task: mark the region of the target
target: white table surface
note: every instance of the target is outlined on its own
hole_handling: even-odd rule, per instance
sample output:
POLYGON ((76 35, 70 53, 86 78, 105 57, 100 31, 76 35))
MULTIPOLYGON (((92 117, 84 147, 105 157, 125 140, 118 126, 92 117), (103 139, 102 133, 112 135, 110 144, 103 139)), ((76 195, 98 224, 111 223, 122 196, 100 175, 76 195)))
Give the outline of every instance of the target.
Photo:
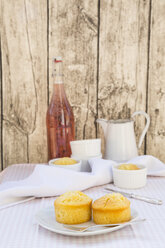
MULTIPOLYGON (((55 198, 47 198, 37 199, 0 210, 0 248, 41 248, 82 247, 119 248, 144 248, 165 248, 165 178, 153 177, 148 178, 147 186, 138 190, 134 190, 134 193, 164 200, 164 204, 160 206, 151 204, 136 200, 131 199, 131 206, 137 210, 141 218, 147 218, 146 222, 131 226, 125 228, 112 233, 95 236, 85 237, 71 237, 53 233, 37 225, 34 217, 38 210, 53 205, 55 198)), ((0 173, 0 183, 10 180, 21 179, 29 175, 33 169, 35 165, 17 165, 10 167, 0 173)), ((103 186, 91 188, 83 192, 95 199, 104 195, 103 186)), ((110 186, 113 187, 112 183, 110 186)))

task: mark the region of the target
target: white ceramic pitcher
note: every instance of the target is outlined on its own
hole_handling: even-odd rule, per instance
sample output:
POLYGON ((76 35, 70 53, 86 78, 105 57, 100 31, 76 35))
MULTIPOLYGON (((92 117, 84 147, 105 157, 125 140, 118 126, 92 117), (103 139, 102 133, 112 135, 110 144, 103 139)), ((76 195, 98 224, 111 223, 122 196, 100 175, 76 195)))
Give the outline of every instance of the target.
POLYGON ((122 162, 127 161, 134 157, 138 156, 138 150, 141 146, 145 136, 150 124, 150 118, 148 114, 146 112, 142 111, 137 111, 132 114, 132 119, 126 119, 112 120, 108 121, 104 119, 98 119, 97 122, 100 123, 104 131, 105 139, 106 143, 105 154, 105 159, 107 159, 114 160, 118 162, 122 162), (146 120, 147 120, 146 125, 140 137, 138 145, 138 148, 137 148, 134 129, 134 119, 133 121, 134 116, 138 115, 141 114, 145 116, 146 120))

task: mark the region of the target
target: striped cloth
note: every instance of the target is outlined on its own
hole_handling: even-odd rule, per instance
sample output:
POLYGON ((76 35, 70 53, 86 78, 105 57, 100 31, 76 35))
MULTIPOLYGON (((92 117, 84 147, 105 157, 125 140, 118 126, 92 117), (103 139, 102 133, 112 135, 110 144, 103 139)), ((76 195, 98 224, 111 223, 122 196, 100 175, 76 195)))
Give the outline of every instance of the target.
MULTIPOLYGON (((124 228, 115 232, 96 236, 84 237, 71 237, 53 233, 37 225, 34 217, 38 210, 53 205, 55 198, 56 197, 37 199, 11 207, 1 210, 0 211, 0 248, 50 248, 55 247, 59 248, 64 247, 78 247, 111 248, 154 248, 165 248, 165 204, 160 206, 151 204, 136 200, 131 199, 131 206, 138 211, 140 217, 148 219, 146 222, 124 228)), ((145 195, 146 196, 161 199, 165 202, 165 178, 155 177, 150 177, 145 188, 134 191, 137 194, 145 195)), ((28 164, 24 165, 17 165, 9 167, 0 174, 0 182, 25 178, 27 176, 32 172, 34 165, 28 164)), ((86 193, 94 199, 100 197, 105 193, 103 190, 104 186, 89 189, 83 192, 86 193)))

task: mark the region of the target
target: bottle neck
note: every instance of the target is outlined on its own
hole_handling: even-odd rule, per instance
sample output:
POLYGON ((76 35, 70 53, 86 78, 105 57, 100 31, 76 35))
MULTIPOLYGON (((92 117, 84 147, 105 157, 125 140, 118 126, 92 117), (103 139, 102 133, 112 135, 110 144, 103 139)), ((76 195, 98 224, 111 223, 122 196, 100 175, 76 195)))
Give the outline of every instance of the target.
POLYGON ((53 71, 52 75, 53 79, 53 84, 63 84, 63 80, 62 65, 62 61, 53 60, 53 71))

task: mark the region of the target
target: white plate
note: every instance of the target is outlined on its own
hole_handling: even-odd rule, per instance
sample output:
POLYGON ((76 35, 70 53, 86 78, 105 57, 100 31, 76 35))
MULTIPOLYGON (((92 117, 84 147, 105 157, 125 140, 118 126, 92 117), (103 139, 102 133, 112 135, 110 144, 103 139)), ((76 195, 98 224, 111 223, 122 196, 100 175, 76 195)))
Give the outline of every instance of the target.
MULTIPOLYGON (((55 219, 54 207, 50 207, 40 210, 36 215, 36 220, 38 224, 44 228, 56 233, 63 234, 61 235, 76 236, 87 236, 103 234, 111 232, 124 228, 124 226, 119 226, 107 228, 108 227, 100 227, 92 229, 88 231, 83 232, 79 232, 66 229, 63 225, 63 224, 58 223, 55 219)), ((131 214, 132 218, 131 221, 133 221, 138 218, 138 214, 136 210, 132 209, 131 210, 131 214)), ((81 224, 75 226, 85 226, 94 221, 92 221, 81 224)))

